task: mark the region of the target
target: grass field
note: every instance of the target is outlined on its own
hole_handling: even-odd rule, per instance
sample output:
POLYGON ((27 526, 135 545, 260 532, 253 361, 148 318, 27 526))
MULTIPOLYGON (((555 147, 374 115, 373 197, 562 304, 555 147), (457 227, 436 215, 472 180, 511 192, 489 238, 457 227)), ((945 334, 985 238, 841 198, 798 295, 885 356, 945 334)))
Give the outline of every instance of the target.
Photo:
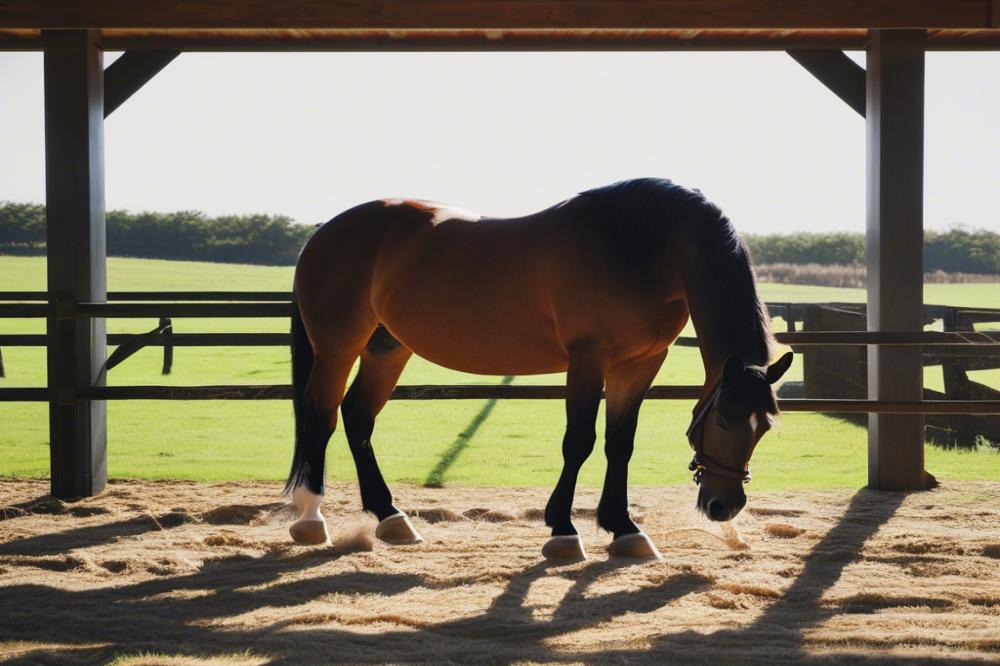
MULTIPOLYGON (((396 401, 385 408, 373 439, 383 471, 389 480, 477 485, 551 486, 558 476, 564 411, 560 401, 396 401)), ((285 401, 217 402, 118 401, 109 403, 109 472, 112 477, 181 478, 200 480, 282 479, 291 457, 292 407, 285 401)), ((755 489, 860 487, 866 483, 866 438, 864 429, 835 417, 816 414, 786 414, 780 427, 765 439, 754 458, 755 489)), ((172 375, 160 376, 160 349, 146 349, 110 372, 109 384, 287 383, 289 374, 288 352, 279 348, 177 348, 172 375)), ((110 290, 289 290, 292 268, 113 258, 108 261, 110 290)), ((666 484, 687 482, 690 453, 684 436, 692 405, 686 401, 648 401, 643 409, 630 476, 632 484, 666 484)), ((48 469, 47 414, 43 404, 0 404, 0 476, 45 476, 48 469)), ((992 451, 953 452, 927 446, 927 468, 942 479, 1000 479, 1000 454, 992 451)), ((925 286, 926 303, 985 307, 1000 303, 1000 284, 935 284, 925 286)), ((39 348, 4 348, 7 376, 1 386, 38 386, 44 383, 44 352, 39 348)), ((863 290, 764 283, 762 290, 768 301, 864 301, 863 290)), ((45 286, 44 259, 1 256, 0 290, 42 290, 45 286)), ((177 332, 278 331, 287 329, 282 319, 186 319, 173 323, 177 332)), ((501 377, 481 377, 451 372, 414 357, 400 383, 500 383, 501 377)), ((696 349, 673 349, 656 383, 694 384, 702 381, 701 361, 696 349)), ((353 479, 355 472, 341 432, 331 441, 328 470, 330 479, 353 479)), ((581 471, 581 484, 600 485, 605 465, 600 446, 581 471)), ((42 332, 42 320, 0 320, 0 333, 42 332)), ((152 320, 109 320, 110 332, 146 331, 156 323, 152 320)), ((561 383, 559 375, 514 378, 515 383, 561 383)), ((977 380, 1000 388, 1000 370, 973 374, 977 380)), ((926 371, 926 385, 941 388, 940 368, 926 371)), ((801 367, 794 365, 786 380, 801 380, 801 367)))

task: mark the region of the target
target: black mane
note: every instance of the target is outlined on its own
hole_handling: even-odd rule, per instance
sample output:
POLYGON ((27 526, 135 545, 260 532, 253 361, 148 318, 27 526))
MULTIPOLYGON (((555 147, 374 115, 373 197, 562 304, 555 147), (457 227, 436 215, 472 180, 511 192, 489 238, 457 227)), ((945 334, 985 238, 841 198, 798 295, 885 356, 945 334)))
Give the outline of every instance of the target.
POLYGON ((621 181, 582 192, 581 196, 589 200, 601 226, 607 231, 608 241, 621 249, 630 261, 644 265, 665 259, 664 251, 671 239, 673 231, 683 224, 689 225, 698 243, 697 275, 685 276, 690 302, 693 296, 701 297, 709 314, 707 322, 695 322, 701 329, 698 335, 710 335, 718 348, 741 353, 748 364, 762 366, 768 362, 773 341, 770 331, 768 313, 760 298, 748 251, 728 218, 698 190, 691 190, 665 179, 641 178, 621 181))

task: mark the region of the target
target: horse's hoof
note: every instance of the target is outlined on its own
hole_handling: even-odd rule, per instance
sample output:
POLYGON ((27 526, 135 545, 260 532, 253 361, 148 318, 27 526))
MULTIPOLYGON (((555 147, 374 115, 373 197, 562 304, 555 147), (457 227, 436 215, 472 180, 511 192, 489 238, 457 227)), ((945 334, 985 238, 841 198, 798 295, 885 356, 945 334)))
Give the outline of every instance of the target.
POLYGON ((328 539, 327 531, 325 521, 321 520, 298 520, 289 528, 289 532, 293 540, 297 543, 309 545, 316 545, 325 543, 328 539))
POLYGON ((583 561, 587 559, 580 537, 577 535, 561 535, 550 538, 548 542, 543 546, 542 553, 546 560, 551 562, 568 563, 583 561))
POLYGON ((625 535, 613 540, 608 547, 609 554, 613 557, 637 559, 661 559, 661 554, 646 534, 640 532, 637 533, 625 535))
POLYGON ((378 523, 375 530, 375 536, 384 542, 393 545, 404 545, 420 543, 423 539, 413 526, 406 514, 400 512, 390 516, 378 523))

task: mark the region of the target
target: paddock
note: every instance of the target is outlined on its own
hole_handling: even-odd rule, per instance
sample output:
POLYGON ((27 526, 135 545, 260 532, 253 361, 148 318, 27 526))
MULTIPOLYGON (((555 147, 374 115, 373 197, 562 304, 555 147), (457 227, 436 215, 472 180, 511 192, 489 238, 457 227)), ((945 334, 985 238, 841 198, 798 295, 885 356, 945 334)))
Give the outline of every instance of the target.
MULTIPOLYGON (((0 388, 0 401, 44 401, 49 407, 51 477, 47 480, 0 480, 0 657, 25 662, 205 663, 402 662, 770 663, 981 662, 1000 655, 999 482, 948 482, 930 490, 923 455, 925 414, 1000 414, 1000 400, 923 400, 921 377, 923 348, 977 345, 991 353, 1000 343, 997 333, 923 332, 922 243, 924 56, 928 50, 995 50, 1000 48, 1000 6, 996 0, 865 0, 861 2, 664 0, 643 3, 559 1, 453 3, 446 1, 173 3, 11 1, 0 7, 0 49, 45 52, 48 291, 6 293, 0 316, 46 318, 47 335, 20 342, 47 347, 48 386, 0 388), (633 512, 665 557, 657 561, 622 562, 603 552, 609 535, 583 530, 590 560, 569 566, 542 565, 539 552, 547 535, 539 511, 550 489, 397 488, 398 499, 427 540, 418 546, 392 548, 373 539, 373 522, 359 512, 355 485, 334 484, 324 508, 334 539, 321 547, 293 547, 286 530, 292 514, 275 483, 204 484, 107 479, 107 399, 287 399, 289 386, 106 386, 108 344, 119 344, 119 358, 133 341, 106 335, 105 319, 115 317, 288 316, 281 294, 108 294, 106 282, 103 142, 104 120, 183 51, 313 51, 785 50, 867 123, 867 331, 786 331, 780 341, 797 346, 867 345, 867 400, 783 400, 783 409, 869 413, 868 488, 853 492, 758 493, 730 533, 696 516, 692 487, 640 488, 632 493, 633 512), (843 51, 866 49, 867 67, 856 65, 843 51), (126 53, 105 70, 102 53, 115 48, 126 53)), ((561 398, 562 386, 400 386, 395 398, 561 398)), ((597 492, 581 488, 577 502, 580 526, 593 523, 597 492)), ((655 386, 651 397, 691 399, 699 386, 655 386)), ((287 336, 244 337, 232 344, 283 345, 287 336)), ((173 342, 220 345, 209 333, 173 342)), ((166 342, 163 327, 144 342, 166 342)))
POLYGON ((333 543, 308 549, 291 545, 285 529, 293 511, 279 499, 279 484, 112 481, 102 495, 69 505, 47 497, 43 481, 2 480, 0 486, 2 592, 0 612, 7 620, 0 655, 32 663, 209 663, 421 662, 444 663, 883 663, 888 659, 917 663, 976 663, 995 660, 1000 649, 1000 532, 1000 482, 948 483, 926 494, 887 493, 870 490, 757 494, 735 524, 737 537, 694 514, 694 487, 641 488, 632 493, 633 512, 664 554, 663 560, 630 563, 608 558, 592 518, 599 497, 594 489, 580 490, 577 513, 590 560, 562 567, 542 564, 538 552, 547 535, 539 514, 549 489, 397 487, 400 507, 409 512, 427 541, 413 547, 391 547, 372 539, 374 521, 360 513, 354 484, 332 485, 325 508, 333 543))

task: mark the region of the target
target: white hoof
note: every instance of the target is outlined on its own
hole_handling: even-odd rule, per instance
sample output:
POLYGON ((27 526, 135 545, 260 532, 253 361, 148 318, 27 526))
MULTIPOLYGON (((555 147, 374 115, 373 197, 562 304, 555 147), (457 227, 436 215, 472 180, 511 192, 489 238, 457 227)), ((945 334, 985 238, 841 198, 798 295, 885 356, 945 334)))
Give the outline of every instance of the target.
POLYGON ((289 528, 289 532, 293 540, 297 543, 308 545, 317 545, 326 543, 328 539, 328 535, 325 521, 321 519, 319 520, 298 520, 289 528))
POLYGON ((561 535, 550 538, 543 547, 542 553, 546 560, 556 563, 572 563, 586 560, 587 556, 583 547, 581 539, 578 535, 561 535))
POLYGON ((661 559, 661 554, 653 543, 646 534, 640 532, 638 533, 630 534, 614 539, 608 547, 609 554, 613 557, 636 559, 661 559))
POLYGON ((404 545, 420 543, 423 539, 413 526, 406 514, 400 512, 390 516, 378 523, 375 530, 375 536, 384 542, 393 545, 404 545))

